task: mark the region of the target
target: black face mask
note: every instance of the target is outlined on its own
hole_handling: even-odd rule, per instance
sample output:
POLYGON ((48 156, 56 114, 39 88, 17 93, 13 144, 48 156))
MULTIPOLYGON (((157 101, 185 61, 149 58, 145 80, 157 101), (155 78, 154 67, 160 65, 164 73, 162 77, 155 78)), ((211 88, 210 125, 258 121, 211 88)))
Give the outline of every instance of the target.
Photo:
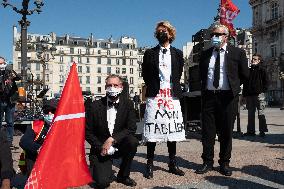
POLYGON ((166 32, 158 32, 157 35, 156 34, 158 40, 160 44, 164 44, 167 40, 168 42, 168 37, 166 32))

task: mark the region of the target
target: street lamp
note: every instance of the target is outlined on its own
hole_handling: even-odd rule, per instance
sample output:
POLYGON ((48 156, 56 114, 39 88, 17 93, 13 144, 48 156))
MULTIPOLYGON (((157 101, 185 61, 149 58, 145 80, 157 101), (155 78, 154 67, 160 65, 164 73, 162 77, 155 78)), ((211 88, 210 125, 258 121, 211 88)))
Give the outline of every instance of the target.
POLYGON ((47 66, 47 61, 48 63, 51 59, 53 60, 55 59, 54 54, 56 51, 57 50, 54 44, 50 47, 48 43, 47 43, 43 40, 42 39, 38 45, 37 43, 37 49, 38 49, 37 53, 37 57, 41 64, 42 64, 43 70, 43 75, 42 82, 44 90, 45 88, 45 73, 47 66), (47 55, 49 55, 50 52, 51 57, 47 55))
POLYGON ((36 12, 37 13, 39 14, 41 11, 41 7, 45 4, 43 4, 42 0, 34 0, 35 8, 31 10, 28 10, 29 2, 31 0, 23 0, 22 3, 22 7, 23 8, 19 9, 15 6, 9 3, 8 0, 3 0, 2 6, 3 5, 5 9, 7 6, 12 8, 15 12, 22 15, 22 19, 18 22, 21 26, 21 74, 24 81, 26 79, 27 71, 27 27, 28 27, 30 23, 27 19, 27 15, 31 15, 36 12))

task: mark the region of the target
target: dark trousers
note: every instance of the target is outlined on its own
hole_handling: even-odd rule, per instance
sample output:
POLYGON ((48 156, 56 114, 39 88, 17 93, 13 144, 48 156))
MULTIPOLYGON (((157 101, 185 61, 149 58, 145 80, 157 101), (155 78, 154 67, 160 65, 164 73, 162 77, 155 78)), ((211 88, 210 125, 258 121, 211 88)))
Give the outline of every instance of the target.
POLYGON ((97 188, 105 188, 109 186, 112 180, 112 167, 113 159, 119 158, 122 157, 122 161, 120 165, 120 169, 117 176, 118 177, 124 178, 129 177, 130 173, 130 170, 133 159, 136 153, 139 142, 134 136, 130 135, 122 139, 121 143, 115 145, 115 147, 119 149, 118 150, 114 155, 108 156, 102 156, 98 153, 90 155, 91 167, 93 170, 93 177, 96 183, 97 188))
POLYGON ((236 115, 236 109, 238 98, 238 96, 234 97, 233 96, 231 91, 223 91, 215 93, 211 91, 203 91, 202 94, 202 139, 203 149, 202 158, 204 162, 209 165, 213 165, 215 137, 217 132, 220 143, 219 163, 220 165, 229 164, 231 156, 232 146, 232 133, 233 129, 234 119, 236 115))
MULTIPOLYGON (((153 161, 154 157, 155 148, 156 144, 156 142, 147 142, 147 159, 151 161, 153 161)), ((168 141, 167 144, 169 156, 170 159, 174 159, 176 155, 176 142, 174 141, 172 142, 168 141)))
POLYGON ((247 96, 246 98, 248 113, 248 121, 247 132, 250 133, 255 133, 255 114, 256 108, 258 111, 259 125, 259 129, 260 133, 263 132, 268 132, 265 115, 265 105, 266 105, 265 101, 265 97, 264 93, 260 93, 262 94, 251 96, 247 96))
POLYGON ((14 118, 15 106, 16 105, 5 102, 3 102, 1 100, 0 105, 0 130, 2 126, 3 117, 5 112, 5 118, 7 130, 7 139, 10 143, 10 145, 12 145, 14 132, 14 118))

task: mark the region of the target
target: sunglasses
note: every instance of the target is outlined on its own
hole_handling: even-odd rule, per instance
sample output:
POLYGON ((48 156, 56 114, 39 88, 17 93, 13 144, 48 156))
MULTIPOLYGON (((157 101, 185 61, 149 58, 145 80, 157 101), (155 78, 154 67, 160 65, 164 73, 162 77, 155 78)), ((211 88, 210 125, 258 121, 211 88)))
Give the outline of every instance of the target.
POLYGON ((216 36, 217 37, 222 36, 227 34, 225 33, 211 33, 210 35, 211 37, 216 36))

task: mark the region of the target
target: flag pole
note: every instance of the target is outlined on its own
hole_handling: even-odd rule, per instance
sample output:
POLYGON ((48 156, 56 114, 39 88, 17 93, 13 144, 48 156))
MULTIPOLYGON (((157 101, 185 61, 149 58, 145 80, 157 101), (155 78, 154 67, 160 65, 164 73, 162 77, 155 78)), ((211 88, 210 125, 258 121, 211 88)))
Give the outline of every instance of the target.
POLYGON ((219 6, 217 10, 217 14, 214 18, 214 23, 220 23, 221 16, 220 15, 221 7, 221 3, 220 1, 219 6))

